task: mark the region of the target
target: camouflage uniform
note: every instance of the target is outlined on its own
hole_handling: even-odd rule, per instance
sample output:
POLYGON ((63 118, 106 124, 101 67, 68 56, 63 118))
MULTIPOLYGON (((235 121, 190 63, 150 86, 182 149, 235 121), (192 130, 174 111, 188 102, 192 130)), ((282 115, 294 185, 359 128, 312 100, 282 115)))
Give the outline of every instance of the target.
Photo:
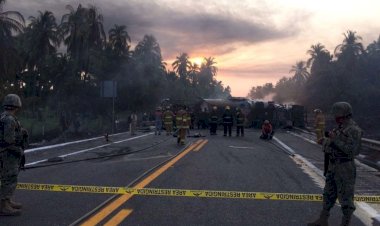
POLYGON ((6 111, 1 114, 0 119, 0 177, 1 181, 0 192, 0 215, 19 215, 21 212, 17 209, 21 209, 21 205, 10 200, 13 195, 17 185, 17 179, 22 158, 24 154, 23 145, 23 135, 26 134, 26 130, 22 129, 21 125, 17 119, 9 110, 21 107, 21 102, 18 96, 13 94, 5 96, 4 105, 6 111), (19 104, 7 105, 7 97, 14 98, 18 98, 19 104))
POLYGON ((323 197, 323 209, 319 219, 315 222, 308 225, 327 225, 327 221, 330 209, 334 206, 337 199, 339 200, 343 214, 341 226, 348 226, 352 215, 355 210, 354 199, 354 191, 356 175, 356 169, 354 161, 354 157, 360 153, 362 131, 359 127, 351 118, 352 114, 351 106, 345 102, 338 102, 333 105, 333 112, 338 122, 339 118, 344 118, 337 128, 332 131, 333 135, 331 138, 323 138, 323 151, 329 154, 329 164, 326 176, 323 197))

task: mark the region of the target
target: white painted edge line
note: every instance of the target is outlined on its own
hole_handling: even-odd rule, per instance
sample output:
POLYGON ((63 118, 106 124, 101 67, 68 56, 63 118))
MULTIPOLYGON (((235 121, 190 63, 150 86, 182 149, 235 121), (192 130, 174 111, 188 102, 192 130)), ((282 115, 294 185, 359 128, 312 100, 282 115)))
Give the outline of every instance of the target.
POLYGON ((253 147, 247 147, 233 146, 229 146, 227 147, 238 149, 256 149, 253 147))
MULTIPOLYGON (((119 143, 133 140, 144 137, 150 135, 154 134, 152 133, 148 133, 143 135, 134 137, 119 141, 106 144, 90 148, 85 149, 78 151, 63 155, 57 156, 62 158, 65 157, 70 156, 82 153, 97 149, 105 147, 110 145, 114 143, 119 143)), ((36 165, 36 164, 48 161, 48 159, 45 159, 41 160, 33 162, 24 165, 27 166, 36 165)))
MULTIPOLYGON (((320 145, 315 142, 315 141, 312 140, 302 136, 302 135, 297 134, 293 132, 288 131, 289 134, 293 135, 302 139, 308 142, 313 144, 318 145, 320 145)), ((362 167, 372 170, 378 170, 370 166, 364 164, 356 160, 355 159, 356 164, 360 164, 362 167)), ((366 156, 365 155, 359 154, 357 157, 357 158, 362 159, 366 156)), ((379 160, 376 164, 380 167, 380 162, 379 160)))
POLYGON ((278 137, 273 136, 273 140, 274 140, 280 144, 285 150, 286 148, 286 150, 294 155, 296 154, 294 150, 285 144, 277 138, 278 137))
POLYGON ((293 132, 288 131, 289 134, 293 135, 302 139, 310 143, 318 145, 315 141, 312 140, 302 136, 293 132))
MULTIPOLYGON (((58 147, 66 146, 68 145, 80 143, 94 140, 99 139, 104 139, 104 136, 99 136, 101 137, 96 137, 87 139, 74 141, 70 142, 63 143, 52 145, 41 147, 36 148, 28 149, 25 150, 25 153, 29 153, 42 150, 50 149, 58 147)), ((109 135, 110 137, 119 135, 124 134, 129 132, 124 132, 122 133, 121 133, 109 135)))
MULTIPOLYGON (((324 178, 322 171, 320 170, 310 162, 306 159, 298 154, 297 155, 293 149, 282 142, 277 138, 275 140, 284 148, 290 151, 290 150, 296 155, 294 156, 298 158, 302 161, 309 167, 317 174, 323 178, 324 178)), ((379 213, 372 207, 366 203, 364 202, 356 202, 358 207, 360 208, 372 218, 377 220, 380 221, 380 213, 379 213)))

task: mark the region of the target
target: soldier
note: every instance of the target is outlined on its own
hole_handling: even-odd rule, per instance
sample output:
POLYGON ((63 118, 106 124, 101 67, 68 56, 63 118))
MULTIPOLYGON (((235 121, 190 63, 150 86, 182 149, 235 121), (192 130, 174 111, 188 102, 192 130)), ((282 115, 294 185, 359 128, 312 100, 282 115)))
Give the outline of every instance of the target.
POLYGON ((217 135, 216 130, 217 132, 218 118, 217 107, 215 106, 213 106, 212 111, 210 115, 210 135, 217 135))
POLYGON ((244 125, 245 117, 240 108, 237 108, 236 117, 237 128, 237 132, 236 136, 239 136, 241 131, 241 136, 244 137, 244 125))
POLYGON ((163 117, 166 133, 167 136, 172 134, 173 124, 174 113, 171 111, 169 106, 167 106, 165 111, 162 116, 163 117))
POLYGON ((185 143, 185 141, 186 131, 188 127, 187 118, 187 113, 185 110, 186 107, 185 106, 181 106, 179 109, 179 110, 176 115, 176 124, 178 132, 177 141, 178 144, 184 145, 185 143))
POLYGON ((224 132, 224 136, 226 136, 227 134, 227 129, 228 131, 228 135, 230 136, 231 136, 232 130, 233 119, 232 114, 230 110, 230 108, 231 107, 227 106, 225 107, 225 111, 223 115, 223 120, 224 132))
POLYGON ((324 133, 325 129, 325 118, 323 113, 322 110, 318 109, 316 109, 314 110, 315 116, 315 127, 317 139, 318 142, 321 138, 323 138, 324 133))
POLYGON ((327 138, 322 138, 317 142, 323 145, 323 149, 325 153, 329 153, 329 165, 327 170, 323 195, 323 208, 318 219, 314 222, 307 225, 310 226, 321 226, 328 225, 328 219, 330 210, 335 204, 337 198, 339 200, 343 214, 341 226, 348 226, 355 208, 354 203, 354 190, 356 175, 356 167, 354 161, 354 157, 359 154, 361 146, 361 141, 362 131, 356 123, 352 119, 352 108, 350 104, 346 102, 337 102, 332 107, 332 112, 334 115, 338 127, 329 133, 327 138))
POLYGON ((1 181, 0 192, 0 216, 16 216, 21 214, 22 205, 11 200, 16 188, 18 175, 20 168, 24 167, 25 162, 24 151, 24 138, 27 137, 27 131, 21 127, 21 126, 15 115, 22 106, 19 96, 15 94, 8 94, 4 99, 3 106, 5 111, 1 114, 0 123, 0 177, 1 181))

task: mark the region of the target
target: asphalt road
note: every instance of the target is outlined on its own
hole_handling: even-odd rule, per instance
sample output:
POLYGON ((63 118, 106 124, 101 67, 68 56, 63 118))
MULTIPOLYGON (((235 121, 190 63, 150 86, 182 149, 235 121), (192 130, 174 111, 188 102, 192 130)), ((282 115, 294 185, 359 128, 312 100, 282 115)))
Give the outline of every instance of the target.
MULTIPOLYGON (((189 138, 188 142, 193 143, 200 139, 208 140, 197 152, 191 149, 156 176, 149 176, 142 180, 148 180, 144 186, 148 188, 163 188, 260 192, 307 193, 320 194, 322 191, 311 177, 302 170, 300 165, 277 145, 258 139, 259 131, 247 131, 245 138, 239 137, 209 136, 201 138, 189 138)), ((106 202, 105 207, 114 206, 113 211, 105 212, 101 209, 89 218, 85 218, 81 223, 85 223, 96 217, 100 226, 117 219, 120 225, 304 225, 317 217, 321 207, 321 202, 256 200, 146 196, 133 196, 115 205, 114 200, 122 200, 124 196, 118 196, 111 202, 106 202), (127 211, 132 213, 122 216, 127 211)), ((92 149, 85 152, 65 157, 65 162, 114 154, 121 154, 140 151, 132 154, 32 169, 20 173, 19 182, 80 185, 115 186, 126 186, 149 169, 163 161, 181 152, 184 148, 177 145, 175 139, 170 137, 149 135, 129 141, 130 135, 121 135, 112 138, 112 142, 123 141, 98 148, 91 148, 108 144, 102 139, 29 154, 28 163, 83 150, 92 149)), ((24 206, 22 217, 1 217, 0 225, 69 225, 109 199, 113 195, 78 193, 50 192, 16 190, 16 200, 22 202, 24 206)), ((341 213, 338 205, 333 209, 330 221, 330 225, 339 225, 341 213)), ((308 145, 306 141, 298 138, 298 143, 306 146, 311 155, 319 152, 317 146, 308 145)), ((276 135, 291 145, 295 145, 289 134, 280 132, 276 135)), ((359 226, 364 224, 355 217, 351 225, 359 226)))

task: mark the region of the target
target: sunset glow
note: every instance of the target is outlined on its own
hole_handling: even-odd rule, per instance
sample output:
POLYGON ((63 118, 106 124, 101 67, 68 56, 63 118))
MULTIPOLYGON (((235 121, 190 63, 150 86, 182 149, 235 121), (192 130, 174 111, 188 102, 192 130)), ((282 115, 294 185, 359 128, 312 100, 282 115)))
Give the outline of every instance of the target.
POLYGON ((269 82, 276 83, 282 76, 293 76, 288 72, 297 61, 306 61, 310 56, 306 53, 312 44, 321 43, 332 54, 336 46, 342 43, 344 33, 348 30, 354 31, 363 38, 362 42, 365 47, 379 37, 380 31, 380 24, 378 13, 380 6, 380 1, 368 0, 357 1, 353 0, 315 1, 293 0, 240 0, 233 4, 228 0, 211 0, 207 2, 188 0, 179 1, 171 0, 143 1, 131 0, 115 0, 108 2, 97 0, 67 0, 64 5, 62 1, 44 0, 36 1, 21 0, 7 2, 6 10, 18 10, 27 18, 36 15, 39 10, 51 10, 59 17, 66 12, 65 5, 92 4, 100 8, 103 15, 106 29, 116 24, 126 24, 133 44, 138 43, 145 34, 153 34, 159 42, 163 58, 167 63, 169 69, 179 53, 188 53, 191 62, 201 65, 204 57, 213 57, 217 63, 218 70, 217 79, 230 86, 234 96, 246 96, 252 86, 257 86, 269 82))
POLYGON ((193 64, 196 64, 200 67, 202 64, 204 60, 203 57, 196 57, 194 58, 190 58, 190 62, 193 64))

